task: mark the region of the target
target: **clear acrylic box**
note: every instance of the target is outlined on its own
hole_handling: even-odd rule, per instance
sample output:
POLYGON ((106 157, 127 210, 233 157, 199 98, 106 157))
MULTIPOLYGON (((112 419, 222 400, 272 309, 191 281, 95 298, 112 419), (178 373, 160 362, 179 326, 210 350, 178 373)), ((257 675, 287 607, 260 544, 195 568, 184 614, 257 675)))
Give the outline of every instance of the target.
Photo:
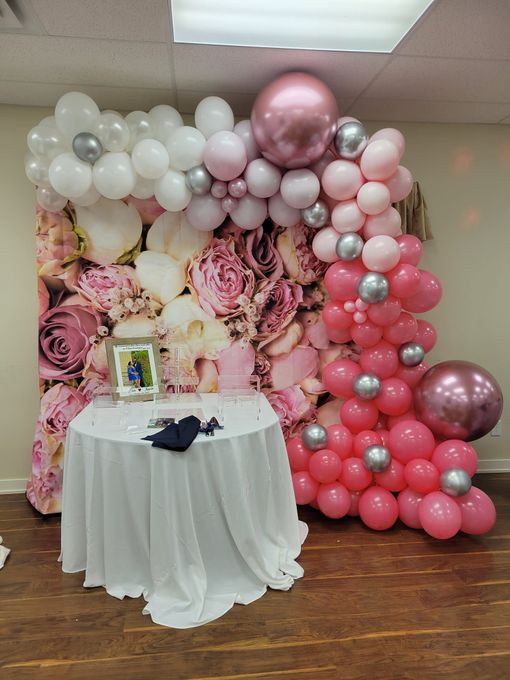
POLYGON ((260 377, 253 375, 227 375, 223 374, 218 377, 218 412, 220 420, 223 421, 229 417, 246 417, 260 419, 260 377))

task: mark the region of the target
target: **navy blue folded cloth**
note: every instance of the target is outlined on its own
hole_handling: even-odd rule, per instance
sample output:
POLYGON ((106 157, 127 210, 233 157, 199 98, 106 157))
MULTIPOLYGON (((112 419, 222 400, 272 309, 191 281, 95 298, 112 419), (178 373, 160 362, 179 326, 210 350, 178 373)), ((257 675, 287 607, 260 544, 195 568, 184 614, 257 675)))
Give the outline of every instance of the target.
POLYGON ((177 423, 173 423, 169 425, 162 430, 152 435, 147 436, 142 439, 149 440, 153 442, 152 446, 176 451, 185 451, 189 447, 196 437, 200 428, 200 420, 195 416, 191 415, 182 419, 177 423))

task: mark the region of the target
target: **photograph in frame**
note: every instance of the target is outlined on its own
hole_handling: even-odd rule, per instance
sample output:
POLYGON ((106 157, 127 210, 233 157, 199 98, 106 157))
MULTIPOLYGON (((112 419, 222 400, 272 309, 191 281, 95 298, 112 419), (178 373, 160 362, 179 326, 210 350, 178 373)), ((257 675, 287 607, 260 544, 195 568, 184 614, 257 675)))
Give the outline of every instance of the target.
POLYGON ((153 395, 163 393, 164 389, 159 358, 159 347, 156 337, 138 337, 117 339, 110 338, 106 339, 106 347, 110 380, 114 399, 129 400, 149 400, 153 395))

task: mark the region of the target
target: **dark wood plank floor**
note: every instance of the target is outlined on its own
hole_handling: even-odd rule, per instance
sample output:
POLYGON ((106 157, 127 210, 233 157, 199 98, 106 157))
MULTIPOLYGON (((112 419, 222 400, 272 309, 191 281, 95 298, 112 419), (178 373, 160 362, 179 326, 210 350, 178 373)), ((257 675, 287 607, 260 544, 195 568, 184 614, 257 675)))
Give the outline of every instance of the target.
POLYGON ((311 529, 300 559, 306 574, 289 593, 271 591, 248 607, 237 606, 216 622, 191 630, 173 630, 159 626, 142 614, 142 599, 118 601, 99 588, 82 589, 83 574, 63 574, 57 562, 59 551, 59 518, 40 518, 20 495, 0 496, 0 533, 12 553, 0 575, 0 676, 3 680, 32 678, 103 679, 150 678, 248 680, 404 679, 471 678, 493 680, 510 678, 510 474, 478 476, 476 483, 492 495, 499 511, 495 530, 480 538, 461 535, 444 543, 398 525, 388 532, 376 533, 365 528, 356 520, 330 521, 311 509, 303 508, 299 513, 311 529))

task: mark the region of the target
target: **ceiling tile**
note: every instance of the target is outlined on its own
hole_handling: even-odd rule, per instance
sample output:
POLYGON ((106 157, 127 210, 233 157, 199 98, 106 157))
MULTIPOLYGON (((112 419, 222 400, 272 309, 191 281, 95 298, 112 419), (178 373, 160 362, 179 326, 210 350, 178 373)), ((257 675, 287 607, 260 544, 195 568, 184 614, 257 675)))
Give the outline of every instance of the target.
POLYGON ((65 83, 75 88, 85 84, 174 89, 167 49, 165 44, 114 41, 6 34, 0 37, 0 80, 65 83))
POLYGON ((156 42, 167 42, 170 37, 170 24, 167 0, 151 0, 144 2, 136 0, 36 0, 33 4, 35 11, 48 34, 58 36, 84 37, 156 42))
POLYGON ((363 93, 364 98, 420 100, 424 98, 428 100, 458 101, 501 102, 510 101, 510 63, 503 61, 477 61, 458 59, 442 59, 396 56, 389 64, 374 80, 363 93))
POLYGON ((397 52, 404 55, 435 56, 478 59, 510 59, 510 41, 507 36, 510 23, 510 2, 506 0, 437 0, 432 9, 402 43, 397 52))

